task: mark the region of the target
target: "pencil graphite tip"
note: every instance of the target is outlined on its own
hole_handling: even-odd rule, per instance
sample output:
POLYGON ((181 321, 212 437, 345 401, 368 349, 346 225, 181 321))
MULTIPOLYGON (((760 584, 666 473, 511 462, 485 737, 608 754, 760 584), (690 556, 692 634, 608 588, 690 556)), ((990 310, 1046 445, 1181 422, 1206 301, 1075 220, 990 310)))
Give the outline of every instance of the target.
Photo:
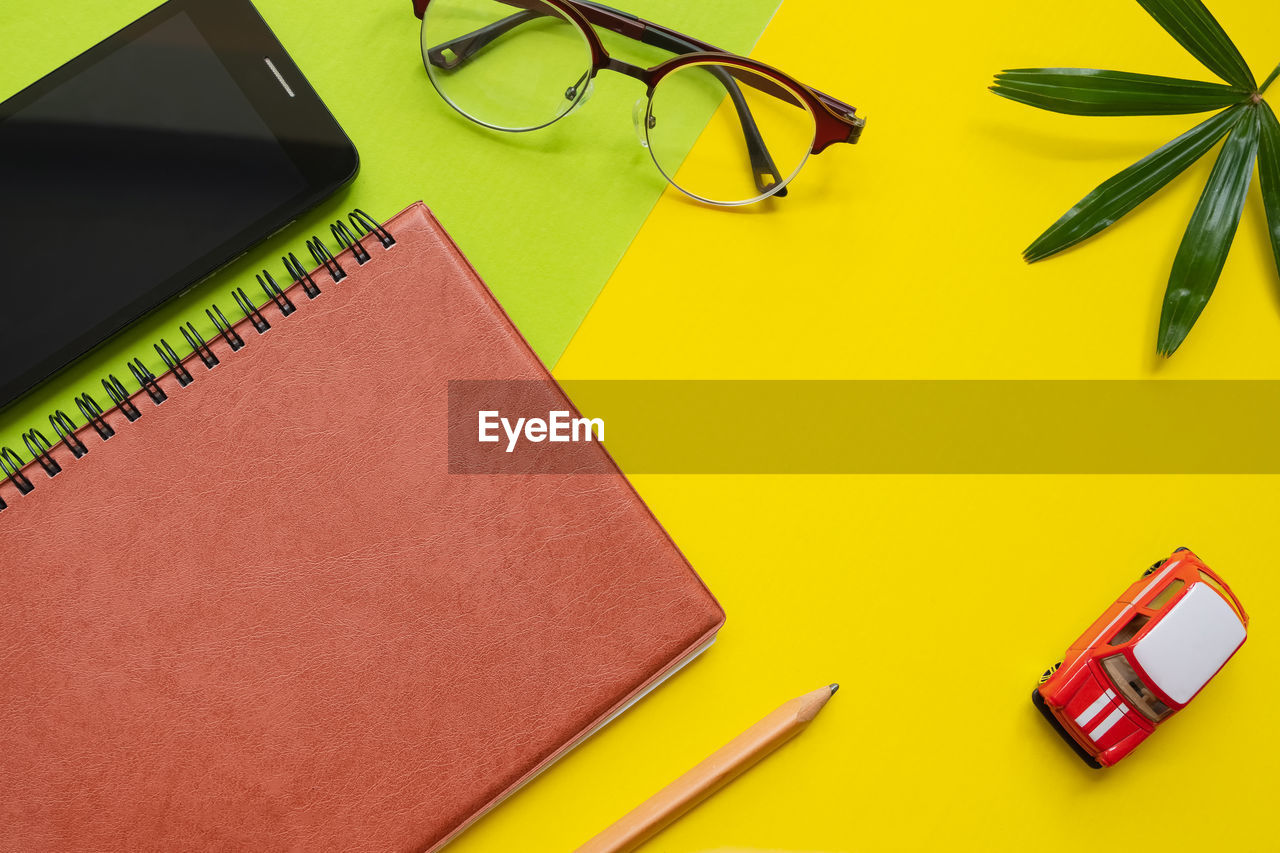
POLYGON ((834 695, 839 689, 839 683, 833 683, 829 685, 831 694, 834 695))

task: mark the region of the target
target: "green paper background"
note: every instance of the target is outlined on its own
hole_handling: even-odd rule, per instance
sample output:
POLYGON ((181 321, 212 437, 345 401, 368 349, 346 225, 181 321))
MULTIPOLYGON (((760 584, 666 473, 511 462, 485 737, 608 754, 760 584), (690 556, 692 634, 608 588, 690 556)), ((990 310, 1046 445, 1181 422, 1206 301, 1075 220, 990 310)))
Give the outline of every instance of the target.
MULTIPOLYGON (((508 134, 486 130, 459 116, 438 97, 424 73, 419 48, 419 25, 408 0, 366 3, 331 0, 260 0, 255 4, 357 146, 363 166, 354 182, 297 223, 119 335, 0 413, 0 441, 29 459, 20 435, 32 426, 53 437, 46 415, 61 407, 82 423, 73 397, 86 390, 105 405, 109 401, 99 381, 110 371, 136 388, 126 364, 134 356, 158 374, 164 365, 151 345, 163 336, 183 355, 188 350, 177 328, 188 320, 208 338, 215 333, 203 310, 214 301, 234 320, 231 288, 251 284, 262 267, 286 280, 279 258, 289 250, 310 261, 304 242, 313 233, 329 239, 328 224, 356 206, 383 220, 418 198, 424 200, 455 238, 545 363, 554 365, 666 184, 637 140, 632 124, 632 104, 645 93, 639 82, 609 72, 597 78, 591 98, 565 120, 536 133, 508 134)), ((10 96, 156 6, 154 0, 89 0, 77 3, 6 3, 0 13, 0 42, 5 48, 0 74, 0 99, 10 96)), ((775 10, 779 0, 626 0, 625 9, 736 52, 749 52, 775 10)), ((670 55, 602 31, 607 49, 624 60, 651 66, 670 55)), ((77 259, 71 246, 68 259, 91 268, 91 259, 77 259)), ((394 355, 395 341, 386 341, 387 358, 394 355)))

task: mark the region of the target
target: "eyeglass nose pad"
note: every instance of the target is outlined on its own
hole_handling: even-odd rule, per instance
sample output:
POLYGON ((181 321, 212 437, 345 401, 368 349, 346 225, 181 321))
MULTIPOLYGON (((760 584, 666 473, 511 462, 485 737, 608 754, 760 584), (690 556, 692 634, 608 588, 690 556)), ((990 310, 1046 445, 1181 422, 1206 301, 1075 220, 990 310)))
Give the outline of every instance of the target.
POLYGON ((581 96, 578 96, 578 86, 581 85, 581 79, 578 83, 567 88, 564 94, 565 98, 570 104, 569 110, 575 109, 585 103, 591 96, 594 90, 594 78, 586 80, 586 87, 581 96))
POLYGON ((636 100, 633 107, 633 123, 638 140, 641 146, 647 148, 649 147, 646 125, 651 128, 656 124, 656 120, 649 114, 649 100, 646 96, 636 100))
POLYGON ((594 78, 591 78, 586 81, 586 87, 581 96, 582 97, 578 97, 578 86, 581 82, 567 88, 564 94, 564 96, 568 106, 564 107, 562 115, 573 112, 589 100, 594 90, 594 78))

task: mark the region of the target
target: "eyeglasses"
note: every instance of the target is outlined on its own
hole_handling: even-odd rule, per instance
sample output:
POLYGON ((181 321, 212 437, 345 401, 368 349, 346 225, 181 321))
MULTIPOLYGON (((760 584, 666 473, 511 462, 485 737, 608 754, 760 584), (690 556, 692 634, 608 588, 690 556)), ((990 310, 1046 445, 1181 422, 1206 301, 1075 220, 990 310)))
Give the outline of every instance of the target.
POLYGON ((647 97, 637 100, 632 114, 638 136, 662 174, 676 188, 697 200, 718 205, 742 205, 786 194, 786 188, 809 157, 836 143, 857 143, 865 123, 853 107, 802 84, 768 65, 720 50, 708 44, 618 10, 584 0, 413 0, 416 15, 422 19, 421 48, 428 77, 443 99, 468 119, 495 130, 519 132, 541 129, 571 113, 589 97, 596 73, 607 69, 639 80, 647 86, 647 97), (593 25, 679 55, 648 69, 620 61, 607 53, 593 25))

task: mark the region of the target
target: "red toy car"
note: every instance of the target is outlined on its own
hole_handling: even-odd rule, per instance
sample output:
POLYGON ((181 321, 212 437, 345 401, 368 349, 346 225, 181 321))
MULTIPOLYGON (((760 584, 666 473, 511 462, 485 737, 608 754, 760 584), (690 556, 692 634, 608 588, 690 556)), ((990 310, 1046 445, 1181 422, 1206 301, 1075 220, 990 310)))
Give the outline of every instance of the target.
POLYGON ((1046 671, 1032 697, 1034 704, 1078 755, 1093 768, 1113 765, 1127 755, 1171 715, 1186 706, 1246 640, 1248 616, 1229 587, 1192 552, 1181 547, 1168 558, 1151 566, 1067 651, 1065 660, 1046 671))

